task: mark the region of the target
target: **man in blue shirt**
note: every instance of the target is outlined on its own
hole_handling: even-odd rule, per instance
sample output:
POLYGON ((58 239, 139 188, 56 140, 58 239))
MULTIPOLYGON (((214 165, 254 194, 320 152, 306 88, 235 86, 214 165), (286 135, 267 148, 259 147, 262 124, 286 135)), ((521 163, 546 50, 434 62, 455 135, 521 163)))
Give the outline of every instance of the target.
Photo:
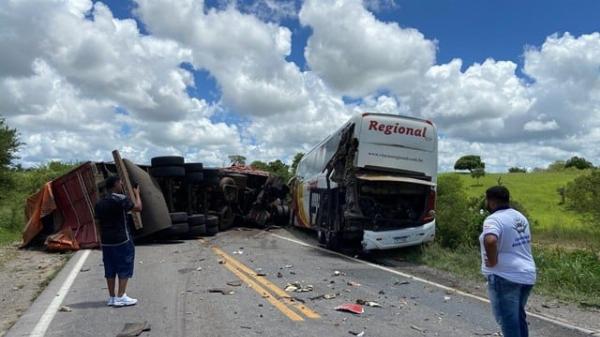
POLYGON ((128 306, 137 304, 137 300, 126 296, 126 290, 128 281, 133 275, 135 251, 133 241, 128 227, 127 212, 139 212, 143 209, 138 187, 134 188, 135 201, 131 200, 123 194, 123 186, 120 178, 116 176, 110 176, 106 181, 107 194, 95 206, 95 214, 99 222, 104 266, 109 295, 108 306, 128 306), (117 275, 119 280, 118 285, 118 291, 115 295, 115 288, 117 275))
POLYGON ((536 268, 531 249, 531 235, 529 223, 523 214, 510 207, 510 197, 508 189, 502 186, 493 186, 486 191, 486 205, 491 214, 484 220, 482 233, 479 239, 480 243, 482 263, 481 269, 488 281, 488 291, 494 315, 505 337, 528 337, 528 326, 526 320, 525 306, 529 295, 536 280, 536 268))

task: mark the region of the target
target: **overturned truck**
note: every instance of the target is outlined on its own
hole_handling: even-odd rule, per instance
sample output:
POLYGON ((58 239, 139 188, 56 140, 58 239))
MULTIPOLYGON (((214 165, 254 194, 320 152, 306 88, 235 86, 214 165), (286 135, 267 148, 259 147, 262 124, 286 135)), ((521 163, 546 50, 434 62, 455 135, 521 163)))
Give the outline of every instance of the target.
POLYGON ((242 225, 262 227, 288 220, 288 208, 282 204, 289 189, 280 179, 266 172, 243 166, 234 166, 226 168, 205 168, 202 163, 186 163, 184 158, 179 156, 152 157, 151 165, 138 165, 126 159, 121 159, 119 153, 114 151, 114 162, 86 162, 62 176, 44 185, 39 192, 29 198, 26 209, 28 219, 23 236, 23 247, 41 242, 53 250, 72 250, 97 247, 100 239, 93 212, 95 203, 106 193, 104 182, 108 176, 119 175, 123 180, 126 194, 131 195, 133 185, 139 185, 141 198, 144 205, 141 214, 132 213, 129 217, 135 240, 156 239, 182 239, 215 234, 220 231, 242 225))

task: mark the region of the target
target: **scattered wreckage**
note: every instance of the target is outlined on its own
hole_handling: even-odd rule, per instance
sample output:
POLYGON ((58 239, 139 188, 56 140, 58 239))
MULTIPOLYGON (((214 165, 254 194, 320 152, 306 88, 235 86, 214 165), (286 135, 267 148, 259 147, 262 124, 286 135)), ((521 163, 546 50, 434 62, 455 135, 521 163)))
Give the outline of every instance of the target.
POLYGON ((144 208, 140 214, 130 214, 135 240, 153 239, 194 238, 198 236, 210 236, 235 226, 250 226, 262 228, 288 221, 289 211, 284 202, 289 189, 281 178, 251 167, 235 165, 225 168, 207 168, 201 163, 187 163, 181 156, 165 156, 151 158, 151 165, 138 165, 127 159, 122 159, 116 149, 113 153, 114 162, 85 162, 62 176, 45 184, 38 192, 28 198, 26 206, 26 223, 21 247, 44 243, 49 250, 62 251, 97 247, 100 240, 94 217, 94 204, 107 192, 103 182, 110 174, 122 177, 125 193, 132 197, 132 186, 139 185, 144 208))

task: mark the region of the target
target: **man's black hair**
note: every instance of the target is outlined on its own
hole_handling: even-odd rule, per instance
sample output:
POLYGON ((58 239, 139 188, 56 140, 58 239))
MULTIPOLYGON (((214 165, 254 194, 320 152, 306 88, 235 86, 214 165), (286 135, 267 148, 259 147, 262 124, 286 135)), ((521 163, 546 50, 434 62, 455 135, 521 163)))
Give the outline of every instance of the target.
POLYGON ((106 188, 110 190, 110 189, 114 188, 117 182, 121 180, 119 177, 120 176, 113 175, 111 176, 110 176, 105 180, 105 184, 106 188))
POLYGON ((489 199, 494 200, 500 203, 505 204, 509 204, 510 202, 510 195, 509 191, 506 187, 502 186, 495 186, 488 188, 486 191, 486 198, 489 199))

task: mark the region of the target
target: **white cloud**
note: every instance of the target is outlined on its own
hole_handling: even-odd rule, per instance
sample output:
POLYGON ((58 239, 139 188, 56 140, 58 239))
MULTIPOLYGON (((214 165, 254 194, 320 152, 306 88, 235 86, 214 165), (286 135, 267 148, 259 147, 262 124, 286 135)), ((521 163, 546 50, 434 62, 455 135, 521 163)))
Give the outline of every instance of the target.
POLYGON ((360 0, 336 1, 332 0, 324 1, 308 0, 304 4, 300 13, 301 24, 310 26, 313 30, 313 34, 309 39, 305 52, 305 56, 311 68, 335 89, 344 94, 354 96, 361 96, 373 93, 380 89, 392 89, 399 94, 410 93, 418 86, 427 70, 434 64, 436 47, 434 42, 426 39, 419 31, 411 28, 401 28, 397 23, 385 23, 378 20, 363 7, 360 0))
POLYGON ((534 120, 526 123, 523 127, 524 130, 529 131, 540 131, 555 130, 559 128, 559 127, 558 123, 554 120, 543 122, 544 121, 534 120))
POLYGON ((163 0, 158 1, 138 0, 139 7, 137 12, 153 35, 173 39, 193 50, 193 63, 196 68, 206 69, 215 77, 223 92, 223 101, 240 113, 255 116, 270 116, 284 111, 305 108, 307 103, 307 97, 301 73, 295 64, 285 60, 291 49, 291 31, 274 23, 266 23, 249 14, 244 14, 231 5, 223 10, 210 9, 206 12, 202 1, 184 0, 173 6, 171 1, 163 0))
POLYGON ((302 6, 298 20, 313 31, 305 48, 308 70, 302 71, 286 58, 291 54, 292 32, 278 22, 295 17, 298 7, 294 1, 255 0, 250 3, 224 0, 218 9, 206 9, 203 1, 183 0, 175 6, 167 0, 139 0, 137 14, 151 35, 141 34, 135 20, 115 19, 106 4, 84 0, 26 0, 0 2, 0 114, 21 132, 25 145, 21 155, 26 166, 49 160, 110 160, 112 148, 120 148, 126 157, 146 164, 152 155, 178 154, 214 165, 224 164, 227 154, 240 153, 251 159, 271 160, 291 157, 296 151, 306 151, 354 114, 365 111, 406 114, 434 120, 440 131, 440 167, 450 169, 461 154, 480 153, 490 169, 503 170, 511 166, 537 167, 578 154, 600 164, 600 116, 600 33, 551 35, 541 46, 528 46, 524 53, 522 70, 514 62, 489 59, 482 63, 463 66, 458 58, 446 64, 435 64, 436 44, 414 29, 380 21, 371 13, 396 4, 392 1, 348 0, 306 1, 302 6), (188 96, 186 88, 195 84, 191 73, 179 67, 183 61, 210 72, 223 95, 217 104, 188 96), (350 96, 355 103, 343 104, 342 95, 350 96))

